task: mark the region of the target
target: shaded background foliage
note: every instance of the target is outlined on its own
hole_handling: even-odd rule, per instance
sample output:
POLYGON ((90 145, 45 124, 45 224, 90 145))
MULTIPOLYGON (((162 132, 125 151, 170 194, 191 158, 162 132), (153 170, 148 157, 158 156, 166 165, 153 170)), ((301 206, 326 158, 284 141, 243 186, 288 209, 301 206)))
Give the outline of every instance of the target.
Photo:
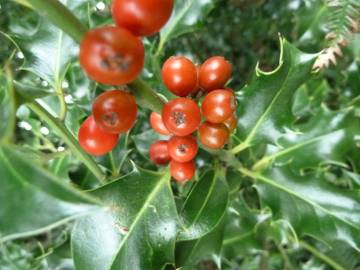
MULTIPOLYGON (((345 241, 334 236, 342 231, 332 231, 339 223, 307 206, 301 205, 296 198, 288 198, 273 186, 269 188, 262 182, 249 180, 258 176, 244 170, 243 174, 231 169, 217 174, 228 183, 215 180, 214 172, 205 172, 213 167, 212 154, 201 150, 197 163, 199 168, 196 178, 198 186, 189 185, 182 187, 172 184, 178 211, 189 227, 202 224, 210 213, 205 211, 197 223, 191 213, 201 201, 205 193, 183 204, 191 189, 208 190, 209 183, 215 183, 223 201, 228 197, 231 203, 228 207, 214 203, 215 212, 222 213, 211 225, 211 232, 198 232, 197 236, 180 234, 176 248, 176 264, 187 269, 298 269, 356 269, 360 263, 359 240, 351 233, 352 238, 345 241), (306 226, 312 223, 326 240, 313 236, 306 226)), ((265 170, 263 178, 279 177, 279 182, 296 190, 308 187, 321 190, 313 198, 333 195, 328 206, 335 214, 342 211, 359 227, 360 221, 359 214, 360 158, 358 145, 350 144, 351 139, 334 140, 342 133, 359 136, 360 96, 360 36, 354 34, 336 64, 307 78, 305 84, 300 84, 291 100, 291 111, 294 115, 289 121, 305 134, 288 134, 283 136, 272 146, 264 142, 238 156, 244 167, 250 167, 267 156, 307 140, 307 134, 319 137, 328 145, 327 151, 321 152, 320 143, 283 157, 274 163, 286 169, 265 170), (328 125, 334 118, 342 118, 333 130, 328 125), (348 205, 336 202, 336 194, 340 200, 354 199, 348 205), (285 165, 296 156, 290 167, 285 165)), ((185 54, 200 63, 211 55, 223 55, 234 64, 234 75, 230 84, 237 92, 252 80, 258 60, 263 71, 272 71, 278 64, 280 55, 279 33, 302 51, 316 53, 331 45, 326 37, 329 31, 328 24, 333 14, 324 1, 310 0, 259 0, 255 1, 243 0, 194 1, 201 6, 198 13, 193 5, 187 15, 196 17, 199 23, 178 28, 160 51, 155 50, 161 39, 157 36, 146 39, 147 61, 143 76, 152 87, 165 96, 170 97, 157 75, 162 62, 172 54, 185 54)), ((13 1, 0 0, 0 44, 1 88, 15 89, 32 97, 42 97, 41 104, 54 113, 61 112, 65 102, 68 110, 63 120, 72 133, 76 134, 79 124, 90 112, 93 98, 108 87, 91 82, 85 77, 78 64, 76 44, 65 35, 61 47, 57 47, 58 30, 35 12, 13 1), (46 62, 41 55, 43 49, 48 56, 62 52, 61 59, 54 67, 51 56, 46 62)), ((98 183, 86 166, 73 156, 53 129, 26 106, 15 107, 22 102, 19 96, 12 112, 1 109, 1 138, 16 109, 16 130, 9 139, 18 145, 26 156, 70 185, 83 190, 98 187, 98 183)), ((30 238, 1 242, 0 269, 74 269, 70 246, 73 222, 68 222, 55 229, 30 238)), ((135 163, 146 169, 156 170, 147 157, 148 144, 159 137, 149 130, 148 110, 141 110, 136 126, 121 141, 113 155, 114 161, 108 156, 95 159, 109 174, 116 178, 131 172, 135 163), (118 164, 114 170, 112 163, 118 164)), ((88 28, 111 23, 109 1, 78 1, 67 1, 69 6, 88 28)), ((235 146, 245 133, 240 129, 229 144, 235 146)), ((246 98, 242 89, 239 93, 239 113, 243 114, 241 106, 246 98)), ((2 90, 0 97, 2 105, 9 100, 2 90)), ((187 1, 176 1, 180 8, 187 1)), ((248 92, 258 90, 250 84, 248 92)), ((31 172, 36 176, 44 172, 31 172)), ((3 192, 0 197, 7 200, 3 192)), ((105 192, 99 189, 95 194, 105 192)), ((82 238, 75 234, 74 239, 82 238)))

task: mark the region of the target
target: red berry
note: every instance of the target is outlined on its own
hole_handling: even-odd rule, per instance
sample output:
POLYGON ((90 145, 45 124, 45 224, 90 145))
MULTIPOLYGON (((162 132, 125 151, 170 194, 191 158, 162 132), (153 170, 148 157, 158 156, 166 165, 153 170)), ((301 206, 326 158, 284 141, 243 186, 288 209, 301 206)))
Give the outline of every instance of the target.
POLYGON ((95 120, 99 127, 103 128, 106 132, 115 133, 120 133, 128 131, 133 125, 136 120, 137 114, 137 107, 134 96, 127 92, 120 90, 111 90, 103 93, 97 97, 93 105, 93 113, 95 120))
POLYGON ((197 85, 197 73, 196 66, 190 60, 185 57, 181 56, 173 56, 168 59, 164 64, 162 70, 162 75, 163 81, 166 86, 171 92, 177 96, 183 97, 187 96, 193 92, 197 85))
POLYGON ((166 141, 161 141, 161 140, 154 143, 150 146, 149 154, 150 158, 153 162, 154 163, 158 165, 165 165, 169 163, 171 159, 169 155, 168 148, 168 142, 166 141))
POLYGON ((199 128, 199 137, 202 144, 207 147, 213 149, 222 149, 228 140, 230 135, 228 128, 225 125, 221 123, 219 124, 215 124, 207 122, 204 122, 199 128))
POLYGON ((184 137, 173 136, 169 141, 169 154, 173 160, 180 162, 188 162, 194 159, 197 153, 198 149, 198 145, 196 139, 191 135, 184 137))
POLYGON ((152 128, 158 133, 162 135, 170 135, 170 133, 167 129, 163 122, 161 114, 160 114, 156 112, 152 112, 150 116, 150 123, 152 128))
POLYGON ((186 182, 192 179, 195 173, 195 164, 193 160, 185 163, 178 162, 174 160, 173 159, 170 163, 170 171, 172 176, 176 181, 181 182, 186 182))
POLYGON ((201 119, 201 115, 200 110, 197 104, 192 100, 188 98, 178 98, 173 100, 172 100, 165 105, 163 109, 162 116, 163 121, 169 132, 175 135, 180 136, 186 136, 192 134, 198 127, 200 123, 201 119))
POLYGON ((199 79, 200 85, 204 90, 209 91, 216 89, 223 88, 231 76, 232 70, 232 66, 225 58, 218 56, 214 56, 205 61, 202 65, 200 71, 199 75, 199 79))
POLYGON ((103 130, 99 127, 97 125, 95 121, 93 116, 91 115, 83 122, 79 130, 78 137, 79 143, 82 148, 88 153, 95 156, 101 156, 111 151, 116 146, 118 141, 119 135, 115 134, 108 133, 103 130))
POLYGON ((141 40, 126 29, 111 26, 106 26, 88 31, 82 41, 80 47, 80 61, 81 65, 90 78, 96 81, 104 84, 115 85, 125 84, 134 80, 139 74, 141 72, 144 65, 144 47, 141 40))
POLYGON ((147 36, 152 35, 158 32, 166 23, 170 17, 173 9, 173 0, 113 0, 112 5, 112 14, 115 21, 118 26, 126 28, 134 34, 138 36, 147 36))
POLYGON ((202 112, 207 121, 213 123, 222 123, 224 122, 233 115, 236 109, 236 101, 235 96, 231 90, 224 89, 220 89, 211 92, 206 95, 203 101, 202 106, 202 112))

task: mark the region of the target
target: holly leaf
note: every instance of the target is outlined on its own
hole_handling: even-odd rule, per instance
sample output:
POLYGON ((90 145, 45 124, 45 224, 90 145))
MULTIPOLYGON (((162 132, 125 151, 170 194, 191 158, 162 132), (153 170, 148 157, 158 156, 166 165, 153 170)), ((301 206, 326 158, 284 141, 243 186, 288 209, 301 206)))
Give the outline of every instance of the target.
MULTIPOLYGON (((227 209, 226 222, 223 245, 223 254, 227 258, 232 258, 251 253, 263 248, 264 236, 263 232, 268 226, 269 222, 271 219, 271 213, 265 209, 262 211, 250 209, 244 200, 241 192, 232 202, 230 207, 227 209)), ((242 176, 238 174, 240 179, 242 176)))
POLYGON ((149 269, 157 270, 162 269, 168 263, 174 263, 173 249, 177 232, 177 212, 170 185, 170 176, 166 174, 160 174, 136 169, 133 173, 91 192, 91 194, 99 198, 106 205, 102 209, 78 221, 75 226, 72 235, 73 258, 77 269, 127 269, 130 265, 132 269, 149 269))
POLYGON ((0 68, 0 113, 1 117, 0 124, 0 141, 11 141, 13 138, 13 134, 15 130, 16 120, 16 113, 17 107, 16 103, 15 92, 12 83, 12 79, 5 75, 5 74, 0 68))
POLYGON ((244 149, 255 144, 264 143, 275 143, 278 138, 285 132, 285 128, 290 126, 295 119, 291 112, 292 99, 295 92, 301 85, 309 79, 314 61, 318 55, 314 54, 306 54, 300 51, 285 40, 286 39, 280 38, 281 53, 278 67, 274 71, 266 72, 260 70, 258 65, 254 74, 249 84, 244 87, 243 92, 243 96, 239 103, 239 118, 237 135, 244 141, 238 149, 244 149))
POLYGON ((217 1, 215 0, 176 0, 174 9, 171 17, 166 25, 162 29, 160 32, 160 39, 158 48, 157 55, 161 52, 165 43, 174 38, 187 33, 195 31, 203 25, 203 22, 210 12, 215 6, 217 1))
POLYGON ((326 182, 321 175, 314 173, 310 173, 306 175, 295 174, 288 165, 282 167, 274 167, 260 174, 241 169, 242 172, 256 180, 255 187, 259 193, 262 208, 269 207, 273 213, 274 219, 284 219, 289 221, 297 233, 301 236, 310 235, 330 245, 332 241, 336 240, 345 242, 354 249, 360 252, 360 202, 358 193, 350 190, 342 189, 326 182))
POLYGON ((201 261, 206 260, 210 260, 214 261, 219 269, 221 262, 221 253, 223 237, 224 229, 224 216, 222 221, 208 234, 198 239, 190 241, 184 241, 178 242, 175 249, 176 251, 176 266, 182 268, 180 269, 189 270, 194 269, 194 266, 201 261))
POLYGON ((313 117, 307 122, 296 126, 296 131, 291 131, 279 138, 276 145, 268 145, 266 155, 253 166, 255 170, 260 169, 272 162, 276 164, 283 164, 290 163, 292 168, 299 170, 309 167, 313 167, 317 166, 321 163, 340 163, 346 167, 346 157, 348 152, 356 146, 356 136, 360 131, 360 125, 359 118, 355 117, 353 108, 344 109, 339 111, 330 111, 326 108, 322 108, 317 115, 313 117))
POLYGON ((195 185, 188 196, 184 204, 183 209, 181 212, 181 217, 183 224, 178 236, 178 240, 191 240, 199 238, 210 232, 217 226, 224 215, 227 205, 228 205, 229 195, 228 187, 221 171, 217 170, 212 170, 205 173, 195 185))
POLYGON ((97 199, 87 195, 67 185, 55 176, 44 170, 39 166, 34 165, 34 160, 11 147, 5 146, 0 146, 0 170, 2 191, 0 194, 0 228, 1 240, 5 241, 16 238, 29 236, 38 234, 75 219, 95 209, 99 203, 97 199))

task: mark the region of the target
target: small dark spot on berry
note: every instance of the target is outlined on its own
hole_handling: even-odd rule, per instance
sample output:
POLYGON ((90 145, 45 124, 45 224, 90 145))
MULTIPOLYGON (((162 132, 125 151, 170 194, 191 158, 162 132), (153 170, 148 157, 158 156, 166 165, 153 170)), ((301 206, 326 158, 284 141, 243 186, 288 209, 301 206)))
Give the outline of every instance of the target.
POLYGON ((108 113, 104 115, 102 116, 104 117, 102 117, 105 123, 110 126, 115 126, 117 123, 119 119, 118 120, 118 115, 114 112, 110 112, 112 113, 108 113))
POLYGON ((173 112, 171 115, 172 120, 175 122, 176 126, 179 126, 185 123, 186 121, 186 119, 184 113, 180 112, 173 112))
POLYGON ((180 144, 178 148, 180 152, 181 153, 183 154, 186 153, 188 148, 187 145, 183 144, 181 144, 181 146, 180 144))

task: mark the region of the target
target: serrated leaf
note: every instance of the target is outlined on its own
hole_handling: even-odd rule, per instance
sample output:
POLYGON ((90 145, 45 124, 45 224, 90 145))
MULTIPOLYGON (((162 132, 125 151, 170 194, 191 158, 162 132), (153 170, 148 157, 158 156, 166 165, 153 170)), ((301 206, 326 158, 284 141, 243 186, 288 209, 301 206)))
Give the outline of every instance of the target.
POLYGON ((0 211, 0 234, 3 241, 15 238, 38 234, 81 216, 94 209, 98 201, 94 198, 81 193, 73 188, 66 185, 60 180, 35 164, 33 160, 22 153, 20 154, 12 148, 3 145, 0 149, 0 179, 1 185, 0 202, 1 206, 0 211))
POLYGON ((170 175, 158 174, 137 170, 131 174, 123 178, 91 192, 95 196, 102 200, 106 206, 99 211, 78 221, 72 233, 72 242, 74 262, 77 269, 130 269, 148 269, 158 270, 163 268, 167 263, 173 263, 174 259, 173 249, 175 244, 177 217, 176 207, 170 187, 170 175))
POLYGON ((302 176, 293 172, 287 165, 282 167, 275 167, 261 174, 251 172, 244 170, 241 171, 256 180, 255 186, 259 193, 263 207, 267 206, 271 208, 275 219, 283 219, 288 220, 300 236, 310 235, 329 244, 333 241, 337 240, 345 242, 354 249, 360 252, 360 201, 357 193, 353 191, 341 189, 328 183, 319 176, 313 173, 302 176))
MULTIPOLYGON (((267 228, 271 217, 271 214, 264 211, 253 210, 248 207, 241 194, 238 194, 227 211, 226 224, 223 245, 223 254, 228 258, 232 258, 245 255, 254 252, 263 248, 264 236, 262 235, 263 227, 267 228)), ((238 178, 242 177, 240 174, 238 178)))
POLYGON ((244 140, 243 144, 245 148, 252 145, 262 143, 275 143, 278 138, 284 133, 286 127, 289 127, 294 119, 291 113, 291 101, 296 90, 305 82, 309 79, 313 63, 317 55, 313 54, 306 54, 300 51, 281 37, 281 53, 278 67, 273 72, 263 72, 258 67, 250 82, 243 90, 244 95, 238 107, 240 108, 238 127, 239 126, 237 135, 244 140))
POLYGON ((228 187, 221 172, 218 170, 212 170, 205 173, 197 183, 188 196, 185 202, 181 215, 183 225, 179 233, 178 238, 180 240, 193 240, 201 237, 212 231, 218 224, 224 215, 227 205, 228 205, 229 195, 228 187))
POLYGON ((160 32, 160 40, 157 55, 161 52, 164 44, 171 39, 172 39, 186 33, 192 32, 201 27, 204 20, 212 9, 215 7, 216 0, 176 0, 174 10, 172 15, 168 23, 164 26, 160 32))
POLYGON ((301 170, 310 167, 315 167, 322 163, 343 163, 347 162, 344 158, 348 152, 356 146, 355 138, 356 134, 360 133, 360 122, 354 115, 353 109, 344 109, 340 111, 333 111, 323 108, 318 114, 305 123, 300 125, 296 126, 297 131, 290 131, 278 139, 276 146, 269 145, 265 157, 255 164, 255 169, 260 169, 265 165, 269 165, 269 163, 274 161, 279 164, 284 164, 288 163, 297 170, 301 170))

